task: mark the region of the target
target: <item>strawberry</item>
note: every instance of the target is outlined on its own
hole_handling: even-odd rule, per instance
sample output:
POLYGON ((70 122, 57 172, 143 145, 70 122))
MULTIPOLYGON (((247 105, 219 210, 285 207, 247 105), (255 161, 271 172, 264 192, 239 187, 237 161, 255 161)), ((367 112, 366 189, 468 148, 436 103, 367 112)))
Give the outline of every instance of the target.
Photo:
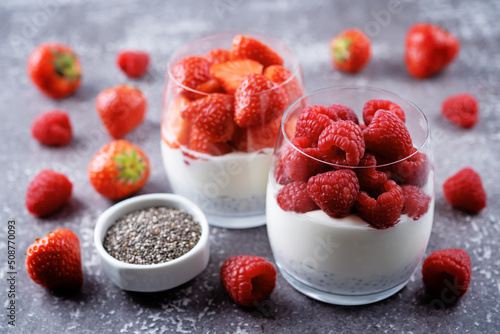
POLYGON ((281 117, 279 117, 274 120, 266 124, 250 127, 236 127, 235 132, 231 141, 232 144, 237 150, 247 152, 252 152, 260 150, 264 148, 270 148, 274 147, 275 141, 281 125, 281 117))
POLYGON ((26 266, 28 274, 34 282, 46 288, 61 290, 79 290, 83 283, 80 245, 78 237, 70 230, 62 228, 48 234, 44 237, 40 239, 36 239, 34 243, 30 245, 27 251, 26 266))
POLYGON ((149 63, 149 54, 141 51, 136 51, 126 50, 120 52, 117 57, 116 62, 119 68, 129 77, 134 78, 138 78, 142 76, 146 73, 149 63))
POLYGON ((330 47, 332 58, 332 62, 333 66, 342 71, 350 73, 357 73, 365 67, 371 56, 371 49, 370 40, 360 29, 348 29, 341 32, 330 41, 330 47))
POLYGON ((274 83, 266 77, 260 74, 249 74, 238 87, 235 93, 235 121, 238 126, 242 127, 255 126, 267 123, 282 114, 287 106, 287 102, 284 94, 280 88, 274 83))
POLYGON ((191 126, 191 122, 188 121, 182 118, 180 113, 182 109, 187 106, 191 101, 185 97, 181 95, 177 95, 171 103, 165 119, 162 123, 162 137, 171 148, 179 148, 179 145, 187 145, 189 142, 189 135, 191 126), (171 131, 175 137, 174 141, 170 140, 169 131, 171 131))
POLYGON ((438 73, 448 66, 455 58, 458 54, 460 47, 460 42, 454 35, 437 25, 425 23, 418 23, 410 27, 406 35, 406 41, 405 60, 407 69, 410 74, 416 78, 423 79, 434 75, 438 73))
POLYGON ((103 123, 111 137, 118 139, 122 138, 142 123, 146 113, 147 103, 144 95, 139 89, 125 85, 119 85, 101 91, 96 98, 95 106, 103 123))
POLYGON ((217 143, 210 140, 205 134, 195 127, 192 127, 190 134, 190 139, 188 147, 191 150, 215 156, 223 155, 231 152, 234 149, 227 143, 217 143))
POLYGON ((270 48, 266 45, 259 41, 255 39, 241 35, 238 35, 234 37, 232 44, 232 54, 235 59, 251 59, 255 60, 259 62, 265 67, 272 65, 283 65, 283 60, 280 55, 275 52, 270 48))
POLYGON ((234 94, 237 88, 241 83, 249 74, 255 73, 262 74, 263 65, 258 62, 253 60, 247 59, 241 60, 235 60, 222 63, 219 63, 212 65, 210 72, 213 77, 219 82, 228 94, 234 94))
POLYGON ((234 59, 233 58, 231 51, 221 48, 217 48, 211 50, 207 52, 204 56, 211 64, 214 64, 223 63, 234 59))
POLYGON ((267 77, 276 84, 281 85, 284 92, 288 99, 288 105, 294 101, 303 95, 303 91, 300 83, 297 78, 293 76, 292 72, 282 66, 278 65, 270 65, 264 70, 263 75, 267 77))
POLYGON ((89 163, 88 170, 89 179, 95 190, 105 197, 112 199, 120 199, 129 195, 139 190, 146 182, 150 174, 149 160, 142 150, 138 147, 125 140, 114 140, 103 147, 99 150, 89 163))
MULTIPOLYGON (((209 94, 214 93, 224 93, 225 91, 223 87, 221 85, 218 80, 214 79, 209 79, 211 80, 206 81, 203 83, 196 86, 196 90, 200 91, 201 92, 209 94)), ((199 94, 198 94, 197 98, 201 98, 205 95, 199 94)))
POLYGON ((210 63, 206 58, 197 56, 192 56, 181 59, 171 70, 171 73, 175 81, 174 88, 174 92, 177 94, 182 94, 191 99, 196 99, 203 96, 194 91, 198 86, 211 79, 210 72, 210 63))
POLYGON ((182 118, 189 121, 192 121, 199 131, 206 135, 209 140, 216 142, 228 142, 232 137, 234 132, 235 126, 233 118, 234 110, 234 100, 233 96, 224 94, 215 93, 192 102, 184 107, 180 113, 182 118))

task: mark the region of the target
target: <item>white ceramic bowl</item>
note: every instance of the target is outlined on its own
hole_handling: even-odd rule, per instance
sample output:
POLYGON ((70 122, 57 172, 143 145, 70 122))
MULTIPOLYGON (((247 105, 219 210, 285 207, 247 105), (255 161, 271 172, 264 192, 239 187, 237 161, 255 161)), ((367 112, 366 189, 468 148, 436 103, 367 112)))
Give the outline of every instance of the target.
POLYGON ((109 208, 100 215, 94 230, 94 243, 101 260, 101 264, 104 271, 114 284, 127 291, 151 292, 162 291, 176 287, 194 278, 206 268, 209 260, 209 226, 205 214, 193 203, 180 195, 159 193, 136 196, 118 203, 109 208), (124 215, 137 210, 162 206, 182 210, 190 214, 201 225, 201 234, 200 239, 193 249, 180 257, 165 263, 148 265, 131 264, 120 261, 110 255, 103 247, 103 242, 107 231, 114 222, 124 215))

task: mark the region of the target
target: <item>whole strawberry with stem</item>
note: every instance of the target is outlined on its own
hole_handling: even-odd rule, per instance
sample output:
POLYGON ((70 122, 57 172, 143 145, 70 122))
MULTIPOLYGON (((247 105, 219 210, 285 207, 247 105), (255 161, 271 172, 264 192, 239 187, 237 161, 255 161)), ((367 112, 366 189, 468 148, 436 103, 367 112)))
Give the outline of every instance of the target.
POLYGON ((140 148, 125 140, 116 140, 109 143, 100 149, 92 159, 88 167, 88 173, 89 179, 93 187, 103 196, 112 199, 121 199, 141 189, 147 181, 150 173, 149 161, 146 155, 140 148))
POLYGON ((406 35, 405 48, 405 59, 407 70, 413 77, 421 79, 430 77, 440 72, 450 64, 455 59, 459 52, 460 46, 460 42, 455 36, 438 25, 426 23, 418 23, 410 27, 406 35))
POLYGON ((26 266, 28 274, 34 282, 46 288, 60 290, 79 290, 83 283, 83 278, 81 262, 81 255, 79 238, 70 230, 62 228, 48 234, 41 239, 37 239, 34 243, 30 245, 27 251, 26 266))
POLYGON ((362 70, 366 65, 370 59, 371 55, 371 45, 370 40, 360 29, 348 29, 341 32, 330 41, 330 47, 332 58, 332 64, 339 70, 350 73, 356 73, 362 70))

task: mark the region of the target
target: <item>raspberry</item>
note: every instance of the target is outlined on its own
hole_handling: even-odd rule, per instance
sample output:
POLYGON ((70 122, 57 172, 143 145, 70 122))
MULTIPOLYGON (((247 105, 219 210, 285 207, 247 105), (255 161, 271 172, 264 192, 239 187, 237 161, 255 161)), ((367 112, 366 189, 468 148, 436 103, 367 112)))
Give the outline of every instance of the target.
POLYGON ((471 277, 471 271, 472 271, 470 258, 466 251, 459 249, 444 249, 436 251, 431 254, 424 260, 422 268, 422 276, 424 285, 431 294, 441 297, 449 291, 453 293, 457 297, 463 296, 469 288, 471 277))
POLYGON ((277 201, 280 207, 285 211, 293 211, 299 213, 303 213, 311 211, 318 209, 318 207, 314 201, 312 200, 307 191, 307 182, 294 182, 286 185, 279 190, 277 197, 277 201))
POLYGON ((285 185, 290 183, 294 180, 288 176, 285 170, 281 155, 275 160, 274 166, 274 170, 273 172, 277 183, 281 185, 285 185))
POLYGON ((72 190, 72 184, 64 174, 58 173, 51 170, 43 170, 37 175, 36 175, 30 183, 27 191, 26 200, 26 206, 29 212, 40 217, 46 216, 54 212, 68 202, 71 196, 72 190))
POLYGON ((321 134, 318 140, 318 149, 324 152, 331 150, 337 153, 337 155, 345 156, 347 164, 351 166, 357 166, 361 158, 363 157, 365 149, 365 145, 362 132, 358 125, 351 121, 337 121, 325 129, 321 134))
POLYGON ((386 110, 391 112, 401 119, 404 124, 406 120, 404 111, 397 104, 387 100, 370 100, 365 103, 363 110, 363 119, 366 125, 370 124, 376 112, 381 109, 386 110))
POLYGON ((366 152, 362 158, 359 163, 359 166, 364 167, 368 167, 373 166, 373 168, 359 168, 355 171, 358 178, 361 189, 369 193, 373 191, 378 191, 381 187, 388 179, 386 173, 375 169, 377 162, 375 156, 370 153, 366 152))
POLYGON ((473 213, 477 213, 483 209, 486 205, 487 199, 480 175, 471 168, 470 167, 466 167, 447 179, 443 185, 444 196, 451 205, 457 208, 473 213))
POLYGON ((413 150, 413 155, 403 161, 393 165, 391 168, 393 179, 397 182, 401 184, 410 184, 415 185, 421 187, 426 184, 429 173, 429 162, 427 156, 423 153, 417 151, 415 147, 413 150))
POLYGON ((41 114, 35 118, 31 128, 32 136, 41 143, 48 146, 65 146, 72 140, 72 129, 69 117, 64 111, 58 110, 53 110, 41 114))
POLYGON ((442 105, 442 115, 446 118, 451 122, 463 128, 471 128, 477 123, 478 119, 478 103, 475 97, 469 94, 464 93, 456 95, 450 97, 445 100, 442 105))
POLYGON ((138 78, 142 76, 146 73, 149 63, 149 54, 145 52, 140 51, 136 51, 126 50, 119 53, 116 61, 119 68, 128 76, 132 78, 138 78))
POLYGON ((402 187, 404 198, 404 207, 401 214, 406 214, 414 220, 418 220, 422 216, 428 211, 430 202, 431 202, 431 197, 423 192, 418 186, 412 185, 403 185, 402 187))
POLYGON ((360 217, 377 229, 384 229, 394 226, 397 222, 404 205, 403 189, 390 179, 384 185, 382 189, 386 191, 379 195, 377 199, 372 198, 364 191, 360 191, 355 207, 360 217))
POLYGON ((390 111, 384 110, 378 110, 367 128, 363 132, 365 141, 366 149, 371 152, 377 154, 390 161, 395 161, 407 157, 412 153, 413 147, 410 134, 404 123, 395 114, 390 111))
POLYGON ((292 140, 295 147, 289 146, 283 151, 282 162, 287 175, 296 181, 307 181, 312 176, 324 171, 327 165, 315 159, 321 159, 321 155, 317 148, 312 148, 308 147, 309 140, 303 136, 292 140))
POLYGON ((220 276, 226 291, 236 304, 247 307, 255 307, 261 302, 269 297, 275 287, 276 275, 276 270, 272 264, 263 258, 256 256, 244 255, 240 255, 226 259, 220 269, 220 276))
POLYGON ((295 137, 308 137, 313 146, 317 146, 318 138, 325 128, 334 123, 328 116, 312 111, 301 112, 297 121, 296 128, 295 137))
POLYGON ((327 107, 327 113, 326 115, 335 121, 344 120, 348 120, 353 122, 359 125, 359 121, 357 116, 355 112, 349 107, 345 105, 341 104, 332 104, 327 107))
POLYGON ((336 171, 331 171, 316 175, 310 178, 307 184, 307 190, 310 196, 325 213, 334 218, 341 218, 350 214, 350 211, 357 199, 359 191, 359 184, 355 173, 350 170, 338 170, 336 171))

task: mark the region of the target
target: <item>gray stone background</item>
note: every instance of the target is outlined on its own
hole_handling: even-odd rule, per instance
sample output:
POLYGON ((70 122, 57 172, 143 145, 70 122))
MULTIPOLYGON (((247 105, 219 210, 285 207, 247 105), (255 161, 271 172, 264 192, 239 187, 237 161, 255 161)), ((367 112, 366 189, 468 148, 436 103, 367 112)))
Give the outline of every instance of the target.
POLYGON ((77 333, 252 333, 257 332, 360 333, 495 333, 500 328, 500 228, 499 221, 500 120, 498 107, 500 100, 500 3, 496 1, 319 1, 257 1, 227 0, 191 1, 3 0, 0 4, 0 144, 2 227, 0 237, 0 332, 77 333), (273 260, 265 227, 243 230, 211 229, 211 258, 208 268, 197 278, 176 289, 156 294, 127 293, 114 286, 101 270, 92 239, 94 225, 99 214, 113 203, 98 195, 87 181, 86 167, 94 153, 111 139, 104 132, 94 107, 94 99, 100 90, 124 82, 136 85, 146 93, 149 105, 146 122, 126 138, 143 148, 151 160, 152 176, 140 193, 169 192, 160 156, 160 109, 167 60, 174 50, 185 42, 209 33, 229 30, 256 31, 274 36, 286 42, 296 53, 302 65, 308 92, 329 86, 348 84, 369 85, 394 91, 416 103, 428 115, 434 140, 436 171, 436 210, 434 227, 426 254, 442 248, 464 248, 471 256, 473 270, 470 290, 460 301, 446 308, 425 295, 419 267, 407 287, 388 299, 368 306, 346 307, 328 305, 308 298, 297 292, 279 274, 275 292, 259 310, 247 311, 237 307, 225 294, 217 272, 225 258, 239 254, 254 254, 273 260), (72 229, 81 238, 84 284, 80 294, 70 297, 56 295, 32 282, 24 269, 25 251, 34 239, 60 227, 72 229), (45 41, 56 41, 71 45, 80 56, 84 72, 83 84, 74 96, 60 101, 49 100, 33 87, 26 74, 26 59, 35 46, 45 41), (403 61, 405 32, 416 21, 439 23, 459 37, 462 48, 458 58, 444 73, 424 81, 415 80, 407 74, 403 61), (67 175, 74 184, 73 199, 64 209, 47 219, 37 219, 28 213, 23 203, 29 181, 43 168, 52 168, 67 175), (368 66, 357 76, 338 73, 330 66, 328 42, 340 30, 357 26, 371 37, 374 55, 368 66), (441 185, 448 176, 465 166, 472 166, 481 174, 488 196, 488 207, 477 215, 469 215, 453 209, 444 201, 441 185), (59 107, 70 114, 74 130, 74 139, 68 147, 57 149, 43 147, 30 137, 30 123, 39 112, 59 107), (445 97, 460 92, 474 93, 480 101, 480 121, 472 130, 464 130, 453 126, 440 116, 440 106, 445 97), (16 296, 16 328, 7 325, 7 271, 6 226, 8 220, 16 220, 17 275, 16 296), (117 52, 126 48, 143 49, 151 54, 152 66, 147 76, 139 80, 129 80, 114 66, 117 52))

